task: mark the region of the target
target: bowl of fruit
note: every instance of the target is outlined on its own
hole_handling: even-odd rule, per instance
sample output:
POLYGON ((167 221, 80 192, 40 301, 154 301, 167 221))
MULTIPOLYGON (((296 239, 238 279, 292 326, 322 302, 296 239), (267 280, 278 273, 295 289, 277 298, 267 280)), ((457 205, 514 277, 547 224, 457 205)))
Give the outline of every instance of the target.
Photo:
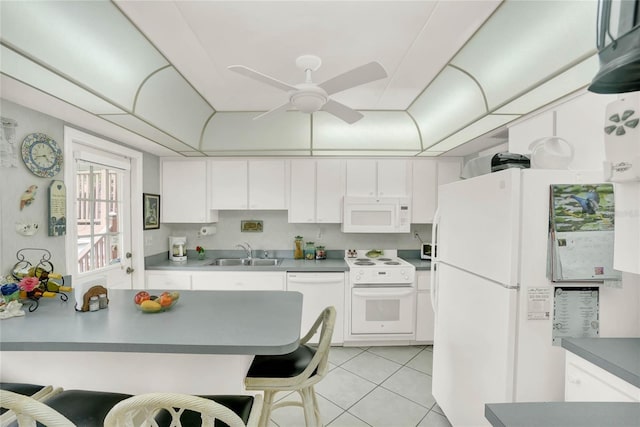
POLYGON ((138 309, 145 313, 157 313, 166 311, 172 308, 177 302, 180 296, 179 292, 173 292, 165 291, 158 295, 153 295, 146 291, 139 291, 134 297, 134 303, 138 309))

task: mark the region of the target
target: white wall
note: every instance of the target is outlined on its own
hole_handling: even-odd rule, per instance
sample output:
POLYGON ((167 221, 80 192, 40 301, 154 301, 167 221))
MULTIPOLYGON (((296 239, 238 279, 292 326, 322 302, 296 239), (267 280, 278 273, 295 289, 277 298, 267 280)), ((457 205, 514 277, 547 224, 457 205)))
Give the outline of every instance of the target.
MULTIPOLYGON (((287 211, 219 211, 219 221, 216 225, 218 231, 214 235, 203 237, 197 236, 200 225, 190 224, 162 224, 161 228, 169 229, 174 235, 187 237, 187 248, 193 249, 197 246, 202 246, 206 249, 234 249, 238 243, 247 242, 256 250, 293 250, 293 243, 295 235, 302 235, 305 240, 325 245, 328 250, 353 248, 358 249, 380 248, 385 249, 413 249, 418 250, 420 241, 414 238, 414 233, 418 232, 421 238, 427 242, 431 240, 431 226, 423 224, 419 225, 412 225, 411 232, 402 234, 342 233, 339 224, 288 224, 287 219, 287 211), (260 233, 241 232, 240 220, 263 220, 264 231, 260 233)), ((162 251, 168 251, 168 239, 164 242, 159 242, 157 248, 162 247, 162 251)))
MULTIPOLYGON (((64 145, 63 136, 63 122, 50 116, 28 109, 4 100, 0 100, 0 116, 17 120, 15 143, 19 158, 17 167, 0 168, 0 202, 2 206, 0 221, 0 227, 2 231, 0 269, 0 276, 4 276, 10 273, 17 261, 16 256, 17 251, 24 248, 42 248, 51 252, 51 261, 56 271, 64 273, 65 265, 65 236, 48 237, 48 189, 53 179, 62 179, 62 172, 52 178, 41 178, 31 173, 22 162, 19 150, 25 137, 32 133, 43 133, 55 140, 62 150, 64 145), (34 222, 39 224, 39 228, 34 236, 24 236, 16 232, 16 222, 34 222), (38 189, 32 203, 20 210, 20 198, 23 193, 31 185, 37 185, 38 189)), ((32 264, 37 262, 42 253, 41 251, 28 251, 26 256, 32 264)))

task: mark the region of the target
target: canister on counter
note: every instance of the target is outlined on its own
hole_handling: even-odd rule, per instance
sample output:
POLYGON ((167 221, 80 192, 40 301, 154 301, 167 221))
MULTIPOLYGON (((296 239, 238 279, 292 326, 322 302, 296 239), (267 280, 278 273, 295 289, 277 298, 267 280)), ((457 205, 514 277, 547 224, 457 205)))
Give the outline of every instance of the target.
POLYGON ((326 253, 325 246, 319 245, 315 247, 315 256, 316 260, 325 260, 326 258, 326 253))
POLYGON ((304 256, 306 260, 314 260, 315 258, 315 243, 310 241, 309 241, 305 243, 304 256))

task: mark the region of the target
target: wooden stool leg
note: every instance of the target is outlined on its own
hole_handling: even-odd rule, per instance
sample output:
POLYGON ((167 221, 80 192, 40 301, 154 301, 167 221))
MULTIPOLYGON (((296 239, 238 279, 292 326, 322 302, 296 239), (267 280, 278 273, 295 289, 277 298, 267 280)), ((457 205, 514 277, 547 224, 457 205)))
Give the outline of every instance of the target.
POLYGON ((310 388, 313 399, 314 412, 316 421, 319 427, 323 426, 322 420, 321 419, 321 415, 317 399, 317 396, 315 390, 313 386, 310 387, 310 388))
POLYGON ((267 427, 269 422, 270 416, 272 409, 274 396, 276 392, 269 390, 264 390, 263 406, 259 422, 259 427, 267 427))
POLYGON ((302 397, 302 404, 304 412, 305 421, 306 427, 314 427, 318 425, 315 414, 315 410, 313 404, 313 391, 311 387, 307 387, 299 391, 302 397))

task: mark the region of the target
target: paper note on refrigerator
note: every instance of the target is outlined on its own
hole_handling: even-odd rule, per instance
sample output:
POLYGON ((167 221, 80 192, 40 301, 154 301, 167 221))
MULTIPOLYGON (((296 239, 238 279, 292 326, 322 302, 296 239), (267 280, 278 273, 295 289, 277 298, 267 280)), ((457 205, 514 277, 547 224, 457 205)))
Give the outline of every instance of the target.
POLYGON ((593 338, 599 336, 599 287, 556 287, 554 294, 554 306, 552 340, 553 345, 560 345, 561 338, 593 338))

